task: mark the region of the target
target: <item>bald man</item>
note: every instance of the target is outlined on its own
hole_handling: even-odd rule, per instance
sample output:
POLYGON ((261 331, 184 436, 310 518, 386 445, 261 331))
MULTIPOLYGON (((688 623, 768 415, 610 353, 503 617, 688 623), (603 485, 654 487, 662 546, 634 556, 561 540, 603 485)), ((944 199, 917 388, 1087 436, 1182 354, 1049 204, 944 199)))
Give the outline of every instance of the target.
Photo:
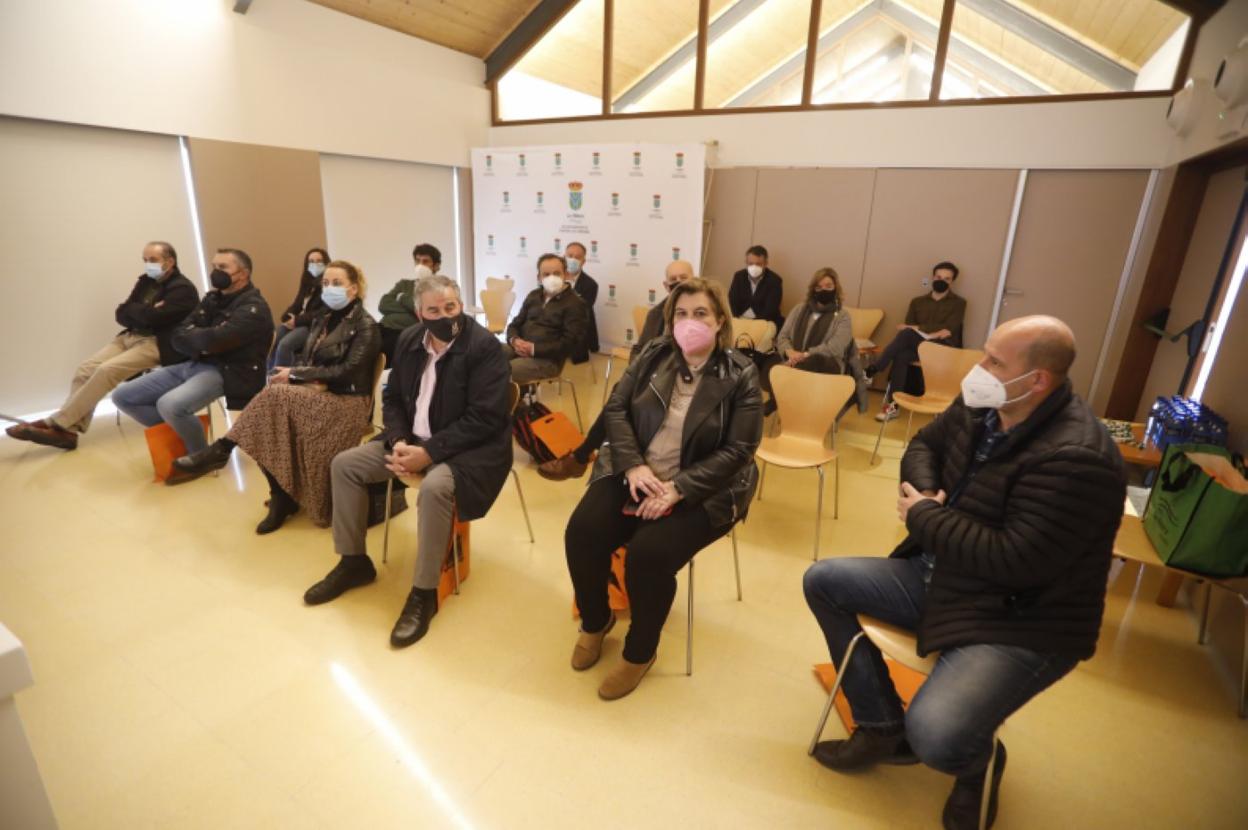
MULTIPOLYGON (((598 449, 605 439, 605 423, 601 412, 587 434, 584 442, 571 453, 539 465, 538 474, 549 480, 560 481, 583 476, 594 451, 598 449)), ((636 344, 632 347, 630 359, 634 358, 647 343, 664 333, 664 302, 659 302, 648 311, 636 344)), ((663 284, 668 295, 678 283, 694 278, 693 269, 691 262, 683 260, 675 260, 666 266, 663 284)))
POLYGON ((1060 319, 1037 316, 1009 321, 993 332, 985 346, 986 357, 962 380, 962 396, 918 433, 902 458, 898 514, 910 534, 888 558, 839 558, 816 563, 804 576, 805 595, 838 664, 860 627, 856 616, 862 613, 916 633, 919 655, 940 652, 934 671, 904 712, 879 650, 866 638, 860 639, 842 681, 858 727, 848 739, 819 742, 813 754, 822 765, 841 772, 883 764, 923 763, 957 778, 943 811, 944 828, 975 828, 989 759, 993 758, 989 827, 997 812, 997 792, 1006 760, 1004 745, 991 745, 994 732, 1009 715, 1094 653, 1101 620, 1112 547, 1123 510, 1125 483, 1121 455, 1086 403, 1073 393, 1067 374, 1076 354, 1074 335, 1060 319))

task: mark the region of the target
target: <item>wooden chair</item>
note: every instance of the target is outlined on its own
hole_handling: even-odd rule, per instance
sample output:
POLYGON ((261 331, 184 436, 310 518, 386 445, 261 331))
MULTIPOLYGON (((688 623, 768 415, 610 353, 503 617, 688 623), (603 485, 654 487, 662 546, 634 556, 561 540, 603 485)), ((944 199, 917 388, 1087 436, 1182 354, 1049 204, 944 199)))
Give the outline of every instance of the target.
POLYGON ((514 304, 515 298, 514 290, 498 288, 500 289, 487 289, 480 292, 481 303, 487 320, 487 328, 492 334, 497 335, 505 331, 510 310, 514 304))
MULTIPOLYGON (((697 555, 688 562, 687 605, 686 671, 687 677, 692 675, 692 639, 694 604, 694 565, 697 555)), ((738 602, 742 600, 742 596, 736 530, 736 525, 734 524, 730 533, 734 562, 734 570, 738 602)))
POLYGON ((777 405, 781 429, 777 436, 763 438, 756 454, 763 463, 757 497, 761 502, 767 463, 794 469, 815 468, 818 474, 818 490, 815 521, 814 561, 818 561, 824 484, 824 466, 830 462, 834 465, 835 486, 834 519, 839 518, 839 457, 834 444, 830 449, 825 443, 825 438, 833 428, 836 415, 855 392, 855 382, 851 376, 814 373, 782 365, 772 368, 771 379, 777 405))
MULTIPOLYGON (((611 386, 610 382, 614 360, 619 359, 626 363, 631 359, 632 349, 628 347, 615 347, 608 354, 608 359, 604 379, 604 387, 601 404, 605 405, 610 392, 611 386)), ((633 311, 633 316, 635 340, 639 341, 649 310, 647 306, 634 306, 633 311)))
POLYGON ((883 318, 885 310, 878 308, 863 308, 843 307, 844 311, 851 316, 852 335, 860 353, 872 353, 880 349, 871 339, 883 318))
MULTIPOLYGON (((845 671, 859 642, 864 636, 879 649, 881 653, 910 669, 929 677, 939 660, 939 653, 931 653, 924 657, 917 655, 917 641, 914 633, 860 613, 857 618, 862 631, 852 638, 839 664, 839 668, 808 749, 808 755, 813 755, 823 732, 841 686, 845 671)), ((992 749, 988 764, 980 811, 979 828, 986 828, 993 772, 998 745, 996 732, 992 737, 992 749)))
POLYGON ((491 290, 514 291, 514 280, 494 277, 487 277, 485 281, 486 286, 486 290, 491 290))
MULTIPOLYGON (((896 390, 892 396, 894 402, 908 413, 906 433, 903 446, 907 445, 915 412, 934 415, 943 412, 960 394, 962 380, 972 367, 984 359, 984 352, 972 349, 958 349, 929 342, 922 342, 918 346, 919 364, 923 372, 925 391, 920 397, 896 390)), ((874 465, 888 419, 882 421, 870 462, 874 465)))
POLYGON ((774 349, 777 330, 774 322, 767 320, 761 320, 741 318, 732 318, 732 335, 734 346, 740 337, 745 336, 749 338, 755 350, 762 353, 770 352, 774 349))

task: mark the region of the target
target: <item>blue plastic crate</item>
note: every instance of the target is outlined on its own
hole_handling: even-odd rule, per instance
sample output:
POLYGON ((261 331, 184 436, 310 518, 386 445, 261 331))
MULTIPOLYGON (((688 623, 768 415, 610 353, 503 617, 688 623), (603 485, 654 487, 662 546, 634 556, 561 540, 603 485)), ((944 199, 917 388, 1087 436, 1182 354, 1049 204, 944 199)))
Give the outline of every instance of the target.
POLYGON ((1227 421, 1211 409, 1199 402, 1181 396, 1157 397, 1152 409, 1145 431, 1151 442, 1162 452, 1170 443, 1202 443, 1226 447, 1228 436, 1227 421))

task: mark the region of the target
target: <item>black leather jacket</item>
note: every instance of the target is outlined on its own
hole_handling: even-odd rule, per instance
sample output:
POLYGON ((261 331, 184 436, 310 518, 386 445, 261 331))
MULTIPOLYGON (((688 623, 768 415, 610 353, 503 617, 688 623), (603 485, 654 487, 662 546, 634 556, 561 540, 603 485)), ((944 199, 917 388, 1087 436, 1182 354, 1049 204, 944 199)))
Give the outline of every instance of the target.
POLYGON ((337 326, 321 339, 334 313, 323 314, 313 322, 306 345, 290 375, 291 383, 324 383, 330 393, 348 395, 372 395, 376 362, 381 349, 381 335, 377 324, 357 299, 345 312, 337 326))
MULTIPOLYGON (((752 361, 734 349, 718 350, 710 357, 687 413, 683 428, 680 472, 671 480, 687 502, 703 506, 716 528, 744 519, 757 485, 758 469, 753 456, 761 440, 763 419, 758 373, 752 361)), ((678 350, 670 336, 660 336, 647 345, 629 366, 613 391, 604 410, 607 440, 599 453, 591 480, 622 473, 645 462, 645 450, 663 423, 679 369, 678 350)))
POLYGON ((197 307, 174 332, 171 339, 172 347, 194 360, 217 365, 223 377, 227 408, 234 410, 242 410, 265 386, 265 362, 272 343, 274 328, 270 310, 259 289, 250 284, 236 294, 226 295, 217 290, 208 291, 197 307))

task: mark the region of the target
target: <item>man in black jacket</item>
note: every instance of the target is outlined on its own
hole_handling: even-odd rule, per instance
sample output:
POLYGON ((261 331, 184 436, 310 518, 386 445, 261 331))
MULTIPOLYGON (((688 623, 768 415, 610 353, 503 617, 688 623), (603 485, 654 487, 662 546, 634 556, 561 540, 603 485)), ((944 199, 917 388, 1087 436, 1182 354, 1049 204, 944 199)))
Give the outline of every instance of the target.
POLYGON ((598 352, 600 348, 599 337, 594 309, 599 289, 598 282, 582 269, 587 255, 585 247, 580 242, 571 242, 565 248, 568 279, 574 289, 588 307, 588 325, 585 340, 572 354, 572 363, 579 364, 588 361, 591 355, 598 352))
POLYGON ((174 329, 195 307, 199 299, 197 289, 178 269, 176 251, 168 242, 153 241, 143 248, 144 274, 140 276, 127 299, 116 308, 115 319, 122 329, 106 346, 79 365, 72 381, 70 395, 55 413, 32 423, 15 425, 6 431, 11 437, 68 450, 77 448, 78 435, 87 431, 99 401, 122 382, 153 367, 178 363, 187 359, 171 347, 170 340, 174 329))
MULTIPOLYGON (((846 558, 821 561, 806 571, 804 593, 837 662, 860 629, 858 613, 916 632, 919 655, 941 652, 935 669, 904 713, 878 648, 860 639, 842 682, 858 727, 847 740, 819 742, 814 753, 817 761, 835 770, 861 769, 877 763, 923 763, 958 778, 942 815, 945 828, 975 828, 995 730, 1013 712, 1093 654, 1102 617, 1112 546, 1123 511, 1125 484, 1121 454, 1087 405, 1072 392, 1067 373, 1076 353, 1073 335, 1065 323, 1050 317, 1024 317, 999 326, 985 345, 986 358, 963 380, 961 397, 920 431, 902 459, 898 511, 910 534, 889 558, 846 558)), ((1004 745, 997 744, 990 794, 989 825, 995 816, 997 793, 1006 758, 1004 745)))
POLYGON ((508 326, 506 354, 511 363, 512 377, 519 385, 557 376, 566 360, 584 343, 589 322, 589 308, 566 280, 567 267, 564 258, 555 254, 543 254, 538 261, 538 278, 541 285, 526 296, 521 309, 508 326))
POLYGON ((783 279, 768 267, 768 250, 761 245, 753 245, 746 252, 746 267, 734 273, 729 292, 729 303, 733 316, 738 318, 768 320, 774 322, 778 331, 783 326, 784 318, 780 311, 783 292, 783 279))
POLYGON ((112 397, 118 409, 149 428, 165 421, 178 433, 189 455, 204 449, 208 444, 197 413, 223 394, 230 409, 241 410, 265 385, 265 364, 274 333, 271 311, 259 290, 251 282, 252 261, 242 250, 221 248, 212 259, 211 282, 213 286, 190 316, 172 333, 171 346, 190 360, 156 370, 119 386, 112 397))
POLYGON ((384 433, 363 446, 340 453, 332 461, 333 531, 335 550, 342 557, 326 577, 306 591, 304 601, 312 606, 333 600, 349 589, 373 582, 377 573, 366 551, 368 485, 402 474, 423 476, 417 496, 418 550, 412 589, 390 636, 394 647, 407 647, 424 636, 437 609, 437 588, 455 513, 464 522, 485 516, 505 482, 513 461, 509 412, 510 378, 508 363, 496 338, 462 311, 459 286, 444 275, 419 279, 414 290, 422 323, 405 330, 397 343, 393 368, 383 394, 384 433))

